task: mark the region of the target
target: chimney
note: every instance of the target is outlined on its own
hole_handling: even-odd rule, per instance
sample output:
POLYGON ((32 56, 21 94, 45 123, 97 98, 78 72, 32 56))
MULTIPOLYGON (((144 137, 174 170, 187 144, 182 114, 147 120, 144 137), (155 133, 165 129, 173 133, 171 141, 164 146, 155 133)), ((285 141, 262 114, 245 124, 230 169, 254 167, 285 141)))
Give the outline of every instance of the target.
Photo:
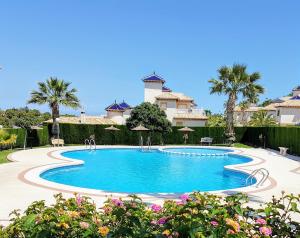
POLYGON ((80 116, 80 123, 86 123, 86 117, 85 112, 86 111, 82 110, 80 116))

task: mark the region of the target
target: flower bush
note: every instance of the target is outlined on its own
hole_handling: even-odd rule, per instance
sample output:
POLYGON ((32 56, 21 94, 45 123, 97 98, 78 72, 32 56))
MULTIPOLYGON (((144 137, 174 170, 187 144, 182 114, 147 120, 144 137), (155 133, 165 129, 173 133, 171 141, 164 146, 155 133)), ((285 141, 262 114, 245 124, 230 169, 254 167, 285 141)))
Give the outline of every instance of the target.
POLYGON ((32 203, 22 216, 17 210, 12 212, 11 224, 4 228, 0 228, 0 237, 7 238, 16 237, 59 237, 63 238, 90 237, 139 237, 143 238, 154 237, 159 238, 165 237, 170 238, 183 237, 200 238, 207 237, 211 238, 228 237, 300 237, 300 224, 291 218, 300 216, 299 206, 300 196, 282 194, 280 198, 274 198, 257 210, 246 206, 248 199, 245 194, 236 194, 223 198, 212 194, 195 192, 189 195, 185 194, 179 197, 179 201, 167 200, 163 205, 155 204, 145 204, 138 196, 130 196, 125 199, 108 199, 102 207, 98 208, 90 198, 81 196, 76 194, 73 198, 65 199, 61 194, 55 195, 56 203, 50 206, 46 206, 44 201, 39 201, 32 203))

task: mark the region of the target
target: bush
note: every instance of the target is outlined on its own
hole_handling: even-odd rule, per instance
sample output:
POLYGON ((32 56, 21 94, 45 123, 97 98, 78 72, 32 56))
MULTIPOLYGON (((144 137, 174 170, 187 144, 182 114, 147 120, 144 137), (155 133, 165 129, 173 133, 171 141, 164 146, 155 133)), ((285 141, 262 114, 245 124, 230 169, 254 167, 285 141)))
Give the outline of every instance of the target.
POLYGON ((8 128, 4 128, 6 129, 2 129, 9 134, 15 134, 17 137, 16 143, 15 143, 14 147, 23 147, 25 136, 26 132, 25 134, 25 129, 20 128, 16 129, 8 128))
POLYGON ((0 130, 0 150, 3 149, 12 148, 16 143, 17 139, 17 135, 13 134, 10 134, 3 130, 0 130))
POLYGON ((143 202, 136 196, 130 196, 126 199, 108 199, 99 211, 90 198, 77 195, 73 198, 65 199, 61 194, 55 195, 56 203, 50 206, 46 206, 44 201, 39 201, 32 203, 22 216, 17 210, 13 212, 12 222, 8 227, 0 229, 0 235, 5 238, 16 237, 58 237, 62 238, 87 237, 151 237, 155 238, 164 237, 172 238, 179 237, 209 237, 213 238, 226 237, 298 237, 300 233, 300 223, 291 220, 290 216, 295 213, 299 215, 299 196, 287 195, 283 194, 281 198, 272 200, 259 209, 249 208, 245 204, 248 200, 247 196, 242 194, 233 195, 223 198, 210 194, 202 194, 196 192, 190 195, 181 195, 179 201, 165 201, 163 206, 155 204, 149 205, 143 202))

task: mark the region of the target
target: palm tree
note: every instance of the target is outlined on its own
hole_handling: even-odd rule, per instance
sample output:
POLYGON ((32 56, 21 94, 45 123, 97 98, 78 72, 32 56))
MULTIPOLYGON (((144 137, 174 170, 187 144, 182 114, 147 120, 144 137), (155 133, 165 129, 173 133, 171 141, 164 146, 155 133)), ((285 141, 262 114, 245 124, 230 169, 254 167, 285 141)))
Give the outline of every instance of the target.
POLYGON ((75 94, 77 91, 75 88, 69 89, 70 83, 63 80, 58 79, 54 77, 51 77, 45 81, 47 82, 38 82, 39 90, 37 91, 35 90, 31 92, 31 97, 28 103, 43 104, 48 104, 52 111, 52 118, 54 123, 57 117, 59 119, 59 106, 61 105, 69 107, 76 109, 76 108, 80 107, 79 100, 75 94))
POLYGON ((245 126, 247 122, 245 117, 245 113, 246 109, 248 109, 250 105, 248 101, 243 101, 239 103, 239 106, 241 110, 242 115, 241 122, 242 125, 245 126))
POLYGON ((257 103, 259 94, 265 92, 262 86, 256 83, 260 79, 260 75, 257 71, 249 75, 246 70, 248 68, 244 65, 235 64, 231 67, 224 66, 217 70, 219 74, 218 79, 212 79, 208 81, 212 84, 210 91, 211 94, 223 94, 228 95, 228 99, 225 106, 226 120, 226 126, 225 135, 227 139, 232 144, 235 140, 234 124, 233 115, 234 110, 238 96, 242 96, 244 101, 251 103, 257 103))
POLYGON ((270 126, 278 124, 271 114, 268 114, 267 111, 261 110, 262 111, 255 112, 252 116, 250 122, 249 120, 249 125, 252 126, 270 126))

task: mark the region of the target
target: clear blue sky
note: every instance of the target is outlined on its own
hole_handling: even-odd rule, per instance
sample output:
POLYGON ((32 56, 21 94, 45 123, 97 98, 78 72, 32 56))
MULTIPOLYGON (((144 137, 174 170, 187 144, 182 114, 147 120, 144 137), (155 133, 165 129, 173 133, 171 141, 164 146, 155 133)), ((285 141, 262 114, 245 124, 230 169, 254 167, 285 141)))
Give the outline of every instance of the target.
MULTIPOLYGON (((0 3, 0 64, 3 68, 0 72, 0 109, 25 106, 31 90, 36 88, 37 81, 42 81, 51 76, 56 76, 72 83, 79 91, 78 95, 88 114, 100 114, 104 112, 104 108, 116 99, 120 101, 124 99, 130 104, 135 105, 143 100, 143 84, 140 79, 154 70, 166 79, 167 85, 174 90, 194 97, 199 106, 218 112, 223 110, 224 97, 209 95, 208 79, 217 76, 216 69, 221 66, 236 63, 248 64, 249 72, 258 71, 262 74, 261 84, 267 89, 262 98, 273 98, 288 94, 294 86, 300 83, 300 1, 283 0, 240 0, 216 1, 132 0, 87 1, 67 0, 23 1, 7 0, 0 3)), ((45 111, 48 107, 37 107, 45 111)))

